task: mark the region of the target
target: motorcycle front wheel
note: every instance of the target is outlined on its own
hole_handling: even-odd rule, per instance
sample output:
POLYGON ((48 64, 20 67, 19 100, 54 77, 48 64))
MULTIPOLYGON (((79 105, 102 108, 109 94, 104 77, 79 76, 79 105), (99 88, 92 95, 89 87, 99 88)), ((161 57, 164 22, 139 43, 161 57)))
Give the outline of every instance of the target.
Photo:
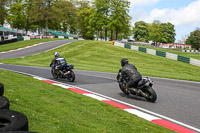
POLYGON ((157 94, 156 93, 152 87, 145 87, 147 88, 143 89, 143 91, 147 96, 146 95, 145 99, 150 102, 155 102, 157 99, 157 94))
POLYGON ((58 75, 53 71, 55 70, 51 69, 51 73, 53 77, 53 78, 57 79, 58 77, 58 75))
POLYGON ((70 82, 74 82, 75 78, 75 73, 72 71, 70 71, 70 74, 68 79, 70 82))

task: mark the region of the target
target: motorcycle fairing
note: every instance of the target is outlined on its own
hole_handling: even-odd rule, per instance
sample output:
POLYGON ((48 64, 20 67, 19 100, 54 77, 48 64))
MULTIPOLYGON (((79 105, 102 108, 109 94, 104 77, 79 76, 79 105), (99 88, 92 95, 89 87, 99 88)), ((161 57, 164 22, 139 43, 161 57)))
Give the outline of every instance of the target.
POLYGON ((144 78, 138 82, 138 87, 136 88, 141 88, 142 87, 148 82, 148 78, 144 78))

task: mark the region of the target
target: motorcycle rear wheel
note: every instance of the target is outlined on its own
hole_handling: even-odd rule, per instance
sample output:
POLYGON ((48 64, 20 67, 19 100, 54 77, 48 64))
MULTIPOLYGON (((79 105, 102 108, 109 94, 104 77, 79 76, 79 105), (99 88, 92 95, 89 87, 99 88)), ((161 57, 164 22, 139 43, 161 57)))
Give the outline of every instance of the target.
POLYGON ((75 78, 75 75, 73 71, 70 71, 70 74, 68 79, 70 82, 74 82, 75 78))
POLYGON ((130 94, 128 90, 125 86, 125 84, 119 84, 119 86, 121 90, 124 94, 129 95, 130 94))
POLYGON ((144 98, 146 99, 146 100, 150 102, 155 102, 157 99, 157 95, 153 88, 151 87, 145 87, 147 88, 143 89, 143 92, 148 96, 144 98))

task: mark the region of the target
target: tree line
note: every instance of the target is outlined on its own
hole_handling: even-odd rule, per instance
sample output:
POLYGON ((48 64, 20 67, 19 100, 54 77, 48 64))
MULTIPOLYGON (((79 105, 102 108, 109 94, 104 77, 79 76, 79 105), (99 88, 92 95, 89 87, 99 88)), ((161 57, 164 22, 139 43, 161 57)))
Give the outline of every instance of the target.
MULTIPOLYGON (((156 20, 152 23, 147 23, 143 21, 139 21, 135 23, 133 29, 133 33, 135 41, 146 42, 153 41, 153 44, 166 43, 174 43, 175 41, 175 35, 176 37, 175 28, 174 30, 175 26, 171 23, 170 22, 164 23, 162 23, 158 20, 156 20)), ((190 33, 190 34, 184 43, 187 44, 192 45, 193 48, 199 49, 200 47, 200 28, 197 28, 196 30, 190 33)))
MULTIPOLYGON (((13 28, 18 29, 22 29, 26 31, 26 33, 29 31, 38 31, 40 34, 44 28, 46 33, 49 29, 82 36, 85 39, 94 39, 94 38, 107 40, 109 37, 109 40, 119 40, 128 38, 130 36, 134 36, 135 41, 147 42, 151 41, 155 44, 162 43, 175 43, 175 32, 174 25, 169 22, 163 23, 157 20, 152 23, 147 23, 143 21, 139 21, 135 23, 134 27, 131 27, 131 16, 129 16, 129 12, 130 4, 129 0, 75 0, 0 0, 0 25, 4 25, 6 23, 10 24, 13 28)), ((194 47, 200 47, 199 38, 199 30, 192 32, 186 43, 190 44, 194 47)))
POLYGON ((192 47, 200 50, 200 28, 197 28, 197 29, 190 33, 190 34, 185 43, 188 44, 192 45, 192 47))
POLYGON ((175 41, 175 32, 174 25, 169 22, 167 23, 161 23, 160 21, 156 20, 152 23, 147 23, 143 21, 139 21, 135 23, 135 27, 133 29, 134 37, 136 41, 146 42, 153 41, 154 44, 163 43, 174 43, 175 41))
POLYGON ((112 40, 117 40, 123 38, 127 38, 131 30, 131 26, 130 23, 131 17, 128 15, 130 3, 128 0, 96 0, 91 2, 86 0, 0 0, 0 25, 4 25, 6 22, 14 28, 19 29, 23 29, 27 32, 28 31, 34 31, 38 30, 39 34, 44 28, 47 34, 48 29, 66 32, 72 34, 77 34, 81 35, 84 39, 93 39, 95 35, 98 39, 99 38, 107 40, 108 36, 112 40))

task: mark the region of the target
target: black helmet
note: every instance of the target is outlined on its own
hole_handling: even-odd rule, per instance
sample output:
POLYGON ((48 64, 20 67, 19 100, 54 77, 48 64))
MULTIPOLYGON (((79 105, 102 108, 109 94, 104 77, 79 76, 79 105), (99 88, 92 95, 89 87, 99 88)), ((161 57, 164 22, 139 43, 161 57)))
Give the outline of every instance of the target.
POLYGON ((127 58, 123 58, 121 61, 121 66, 124 67, 126 63, 127 65, 128 63, 128 59, 127 58))
POLYGON ((54 56, 55 54, 55 57, 59 57, 60 56, 58 52, 55 52, 54 56))

